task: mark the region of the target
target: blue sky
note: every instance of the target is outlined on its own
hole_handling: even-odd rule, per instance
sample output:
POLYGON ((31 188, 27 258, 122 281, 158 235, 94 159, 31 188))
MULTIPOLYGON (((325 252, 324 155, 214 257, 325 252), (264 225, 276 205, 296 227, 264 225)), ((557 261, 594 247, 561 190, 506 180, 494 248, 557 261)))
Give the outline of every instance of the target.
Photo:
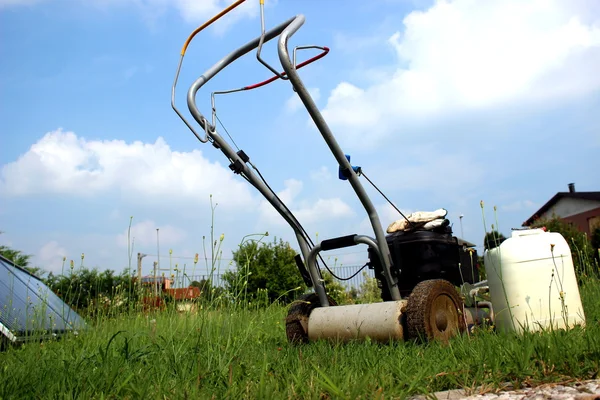
MULTIPOLYGON (((485 230, 479 201, 484 200, 487 227, 497 219, 500 230, 508 235, 559 190, 564 192, 572 181, 580 191, 599 191, 600 117, 600 3, 593 1, 423 1, 419 0, 325 1, 267 1, 265 20, 269 28, 296 14, 305 14, 306 22, 292 40, 293 45, 315 44, 332 48, 328 56, 301 70, 301 75, 344 150, 404 212, 445 208, 457 234, 461 234, 459 215, 463 215, 464 238, 481 245, 485 230)), ((202 253, 202 236, 210 236, 210 194, 218 205, 215 212, 215 235, 223 234, 224 267, 243 236, 266 231, 297 246, 292 232, 245 181, 231 173, 221 152, 198 142, 170 108, 170 91, 181 48, 189 32, 230 2, 218 0, 0 0, 0 231, 0 242, 34 255, 33 264, 60 273, 63 257, 76 260, 85 252, 87 266, 120 271, 127 265, 127 229, 131 215, 134 250, 153 255, 144 260, 144 273, 149 273, 156 253, 156 228, 160 228, 162 264, 168 263, 168 251, 172 248, 174 263, 190 263, 195 253, 202 253)), ((309 231, 320 239, 353 233, 372 234, 365 214, 348 183, 338 180, 335 161, 288 83, 279 81, 259 90, 217 98, 217 113, 230 133, 309 231)), ((184 111, 186 89, 203 72, 222 57, 260 33, 259 1, 250 0, 196 38, 188 50, 178 88, 177 102, 184 111)), ((271 76, 250 54, 220 74, 198 93, 199 107, 208 114, 211 91, 241 87, 271 76)), ((366 249, 356 247, 329 254, 345 265, 362 264, 366 249)), ((368 188, 385 227, 399 217, 374 190, 368 188)), ((267 60, 280 69, 274 41, 262 51, 267 60)))

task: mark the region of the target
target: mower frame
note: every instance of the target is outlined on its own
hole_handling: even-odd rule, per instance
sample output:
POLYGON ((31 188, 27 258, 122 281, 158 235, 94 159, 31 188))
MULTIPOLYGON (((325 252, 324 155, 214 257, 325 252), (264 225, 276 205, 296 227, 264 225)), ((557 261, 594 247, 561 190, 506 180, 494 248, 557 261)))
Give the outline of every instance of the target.
MULTIPOLYGON (((320 252, 348 247, 360 244, 366 244, 379 256, 383 276, 392 300, 401 300, 397 279, 392 273, 392 258, 378 214, 359 179, 358 175, 352 167, 297 72, 298 66, 295 62, 295 51, 293 62, 288 49, 288 41, 300 28, 305 23, 305 17, 300 14, 272 28, 224 57, 203 73, 190 87, 187 93, 187 106, 194 119, 201 127, 205 134, 204 139, 199 135, 175 107, 175 87, 179 73, 179 68, 173 85, 172 98, 172 107, 202 143, 210 142, 231 161, 230 167, 235 173, 239 174, 258 190, 292 228, 296 236, 304 262, 297 259, 298 267, 307 284, 311 283, 322 307, 330 306, 322 277, 316 259, 320 252), (312 246, 298 220, 266 183, 254 173, 248 165, 249 157, 241 150, 237 152, 227 143, 217 131, 215 123, 211 124, 196 106, 196 95, 205 84, 234 61, 278 36, 278 53, 280 61, 285 72, 276 76, 280 78, 285 75, 292 85, 339 165, 341 173, 348 180, 368 215, 376 238, 355 234, 324 240, 312 246), (306 279, 304 263, 308 266, 308 273, 310 280, 306 279)), ((182 58, 189 41, 187 41, 182 54, 182 58)), ((309 48, 318 46, 302 46, 298 48, 309 48)))

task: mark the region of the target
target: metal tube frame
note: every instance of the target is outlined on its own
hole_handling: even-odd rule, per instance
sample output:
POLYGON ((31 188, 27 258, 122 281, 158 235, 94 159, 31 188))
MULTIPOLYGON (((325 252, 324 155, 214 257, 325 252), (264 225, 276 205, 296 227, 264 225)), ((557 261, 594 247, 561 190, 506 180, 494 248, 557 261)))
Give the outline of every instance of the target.
MULTIPOLYGON (((359 180, 307 90, 299 77, 295 63, 295 52, 292 61, 287 46, 288 40, 304 23, 305 19, 303 15, 298 15, 265 32, 261 32, 260 36, 242 46, 223 58, 211 67, 192 84, 187 93, 187 105, 192 116, 205 132, 203 139, 174 107, 174 88, 172 92, 172 105, 177 113, 200 141, 204 143, 211 141, 213 145, 222 151, 232 164, 238 168, 237 172, 256 188, 294 230, 303 258, 307 263, 308 270, 316 293, 322 306, 326 308, 329 304, 324 285, 317 267, 316 258, 321 250, 321 243, 311 248, 310 243, 299 222, 271 189, 258 177, 253 172, 242 158, 217 132, 213 114, 212 125, 199 110, 195 99, 198 91, 210 80, 234 61, 265 43, 279 36, 278 54, 285 73, 280 76, 286 75, 294 88, 342 169, 346 171, 350 183, 368 215, 377 239, 362 235, 356 235, 355 244, 366 244, 375 250, 380 259, 387 285, 393 300, 400 300, 401 296, 397 284, 397 280, 391 273, 391 256, 379 218, 373 205, 359 180)), ((300 48, 319 48, 314 45, 300 48)), ((211 100, 214 109, 214 93, 211 100)), ((179 69, 174 84, 175 87, 179 73, 179 69)))
MULTIPOLYGON (((241 169, 240 174, 252 185, 256 188, 294 230, 304 260, 309 259, 310 245, 298 221, 295 217, 279 199, 275 193, 258 177, 252 171, 244 161, 218 133, 215 126, 210 124, 197 107, 195 98, 198 91, 211 79, 230 64, 242 56, 257 48, 260 42, 266 43, 281 34, 289 25, 302 16, 296 16, 275 27, 226 56, 211 67, 192 84, 187 93, 187 102, 189 110, 193 117, 206 133, 206 140, 210 139, 225 155, 232 164, 237 164, 241 169)), ((308 266, 314 289, 318 296, 322 306, 328 306, 329 304, 323 282, 319 277, 320 275, 315 262, 308 266)))
POLYGON ((304 16, 300 15, 289 24, 280 35, 278 45, 278 53, 282 66, 295 90, 330 149, 341 168, 347 174, 347 178, 366 211, 368 215, 376 237, 384 276, 391 295, 392 300, 400 300, 401 297, 396 278, 391 274, 392 259, 382 226, 375 208, 363 187, 357 175, 348 161, 319 110, 299 76, 290 57, 287 45, 290 38, 305 22, 304 16))
MULTIPOLYGON (((380 249, 376 241, 372 238, 368 236, 364 235, 354 235, 354 244, 365 244, 372 248, 381 259, 381 254, 380 249)), ((316 259, 318 254, 322 251, 322 247, 321 243, 317 243, 310 252, 307 262, 309 266, 314 265, 316 266, 316 259)))

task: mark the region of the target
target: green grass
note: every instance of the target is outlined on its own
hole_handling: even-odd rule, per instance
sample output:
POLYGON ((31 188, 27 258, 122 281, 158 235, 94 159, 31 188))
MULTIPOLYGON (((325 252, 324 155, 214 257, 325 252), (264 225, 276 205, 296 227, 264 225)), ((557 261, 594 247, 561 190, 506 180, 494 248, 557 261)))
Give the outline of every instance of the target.
POLYGON ((587 328, 514 336, 483 332, 454 339, 447 345, 436 343, 421 345, 405 342, 384 345, 368 342, 345 344, 316 343, 295 347, 286 343, 284 327, 285 307, 276 307, 260 310, 200 310, 196 313, 184 314, 169 311, 150 315, 139 314, 109 318, 101 317, 92 323, 93 330, 57 341, 31 343, 0 353, 0 398, 173 398, 240 399, 399 398, 449 389, 484 386, 493 389, 508 381, 516 385, 597 377, 600 369, 600 281, 591 279, 580 288, 587 319, 587 328))

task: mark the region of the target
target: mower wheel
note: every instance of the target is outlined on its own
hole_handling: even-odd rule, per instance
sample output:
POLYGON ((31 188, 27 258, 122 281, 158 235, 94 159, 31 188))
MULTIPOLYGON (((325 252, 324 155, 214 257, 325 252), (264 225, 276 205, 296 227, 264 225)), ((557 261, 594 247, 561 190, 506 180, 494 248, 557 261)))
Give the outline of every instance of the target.
POLYGON ((406 308, 408 331, 410 339, 419 339, 424 341, 439 340, 446 342, 452 337, 459 333, 466 331, 466 324, 463 313, 463 302, 454 286, 448 281, 441 279, 421 281, 413 290, 409 296, 406 308))
MULTIPOLYGON (((316 293, 312 293, 303 295, 293 302, 289 309, 286 319, 286 334, 289 342, 293 344, 308 343, 308 320, 311 312, 316 308, 320 307, 320 301, 316 293)), ((328 296, 329 303, 332 307, 338 305, 333 299, 328 296)))

